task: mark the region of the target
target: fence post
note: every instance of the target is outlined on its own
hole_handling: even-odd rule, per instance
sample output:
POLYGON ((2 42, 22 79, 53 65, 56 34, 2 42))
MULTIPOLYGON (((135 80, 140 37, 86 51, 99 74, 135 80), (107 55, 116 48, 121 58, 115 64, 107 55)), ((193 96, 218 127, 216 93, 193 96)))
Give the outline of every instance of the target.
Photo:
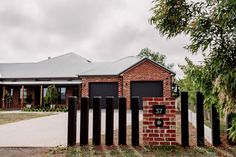
POLYGON ((114 128, 114 98, 113 96, 110 96, 106 97, 106 127, 105 140, 105 144, 108 145, 113 145, 114 135, 113 137, 114 130, 113 132, 114 128))
POLYGON ((99 96, 95 96, 93 99, 93 144, 96 145, 100 145, 101 143, 101 97, 99 96))
POLYGON ((183 147, 188 147, 189 145, 189 132, 188 117, 188 92, 181 92, 181 143, 183 147))
POLYGON ((68 130, 67 145, 70 146, 75 146, 76 144, 76 132, 77 124, 76 126, 77 122, 76 123, 77 119, 77 97, 75 96, 70 96, 69 98, 68 115, 68 130))
POLYGON ((89 97, 82 97, 81 100, 81 110, 80 115, 81 113, 80 130, 80 144, 81 146, 89 144, 88 143, 88 131, 89 115, 89 97))
POLYGON ((216 109, 215 105, 212 105, 211 108, 211 124, 212 128, 211 126, 212 130, 212 142, 213 146, 216 146, 221 144, 220 137, 220 119, 219 114, 216 109))
POLYGON ((127 113, 126 108, 126 98, 124 97, 119 97, 119 131, 118 144, 121 145, 126 145, 126 111, 127 113))
POLYGON ((137 96, 133 96, 131 99, 131 113, 132 111, 131 115, 132 117, 131 116, 132 120, 132 145, 135 146, 139 146, 139 97, 137 96))
POLYGON ((197 134, 196 132, 197 136, 197 146, 204 146, 204 117, 203 104, 204 98, 201 92, 197 92, 196 95, 196 126, 197 128, 196 127, 197 134))

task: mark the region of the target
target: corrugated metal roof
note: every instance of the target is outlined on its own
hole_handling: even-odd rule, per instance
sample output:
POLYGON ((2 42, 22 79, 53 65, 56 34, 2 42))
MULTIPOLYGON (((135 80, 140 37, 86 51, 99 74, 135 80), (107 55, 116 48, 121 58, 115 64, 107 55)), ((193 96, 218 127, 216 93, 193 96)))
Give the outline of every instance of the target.
POLYGON ((127 69, 140 61, 141 59, 138 58, 133 56, 128 56, 130 57, 123 58, 119 60, 112 62, 110 62, 96 63, 95 66, 94 66, 90 68, 86 71, 83 72, 78 75, 82 76, 88 76, 105 75, 118 75, 123 71, 126 69, 127 69))
MULTIPOLYGON (((74 53, 70 53, 63 55, 49 59, 34 63, 0 63, 0 78, 71 78, 81 76, 107 75, 118 75, 125 70, 140 62, 142 60, 133 56, 128 57, 112 62, 107 62, 93 63, 86 59, 74 53)), ((174 72, 169 71, 172 73, 174 72)))

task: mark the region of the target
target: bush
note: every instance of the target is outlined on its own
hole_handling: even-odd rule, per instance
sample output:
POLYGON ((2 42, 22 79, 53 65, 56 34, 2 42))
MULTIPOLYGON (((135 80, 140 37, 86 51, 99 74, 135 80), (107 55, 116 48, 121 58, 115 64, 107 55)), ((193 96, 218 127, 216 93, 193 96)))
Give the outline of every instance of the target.
POLYGON ((52 85, 48 86, 48 87, 45 98, 45 103, 48 104, 56 104, 58 100, 58 96, 57 87, 56 89, 55 85, 52 85))

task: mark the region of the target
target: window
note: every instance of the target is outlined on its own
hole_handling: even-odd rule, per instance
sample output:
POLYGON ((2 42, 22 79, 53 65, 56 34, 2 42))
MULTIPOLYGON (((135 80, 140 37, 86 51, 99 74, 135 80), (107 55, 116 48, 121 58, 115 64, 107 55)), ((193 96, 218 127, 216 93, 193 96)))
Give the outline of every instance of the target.
POLYGON ((61 104, 65 104, 66 102, 66 88, 64 87, 58 87, 58 103, 61 104))
POLYGON ((47 88, 43 88, 43 97, 45 98, 47 92, 47 88))
POLYGON ((11 88, 10 91, 10 96, 13 97, 13 88, 11 88))
POLYGON ((79 88, 77 87, 73 87, 73 96, 77 96, 78 99, 79 96, 79 88))

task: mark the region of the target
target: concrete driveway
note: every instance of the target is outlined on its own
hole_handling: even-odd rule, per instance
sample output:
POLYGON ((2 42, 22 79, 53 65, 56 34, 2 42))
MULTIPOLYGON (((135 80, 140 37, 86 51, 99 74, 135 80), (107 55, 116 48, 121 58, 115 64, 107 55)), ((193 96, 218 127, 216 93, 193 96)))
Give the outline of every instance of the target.
MULTIPOLYGON (((68 113, 58 113, 60 114, 44 117, 21 121, 19 122, 0 125, 0 147, 49 147, 62 146, 66 146, 67 142, 67 129, 68 113)), ((79 142, 80 130, 80 111, 78 111, 77 118, 77 142, 79 142)), ((92 109, 89 112, 89 138, 92 138, 92 109)), ((114 130, 118 129, 118 112, 116 109, 114 112, 114 130)), ((105 110, 102 110, 102 125, 101 130, 103 135, 105 132, 105 110)), ((131 125, 131 114, 129 110, 127 113, 127 125, 131 125)), ((140 111, 140 121, 142 121, 143 117, 142 111, 140 111)))

